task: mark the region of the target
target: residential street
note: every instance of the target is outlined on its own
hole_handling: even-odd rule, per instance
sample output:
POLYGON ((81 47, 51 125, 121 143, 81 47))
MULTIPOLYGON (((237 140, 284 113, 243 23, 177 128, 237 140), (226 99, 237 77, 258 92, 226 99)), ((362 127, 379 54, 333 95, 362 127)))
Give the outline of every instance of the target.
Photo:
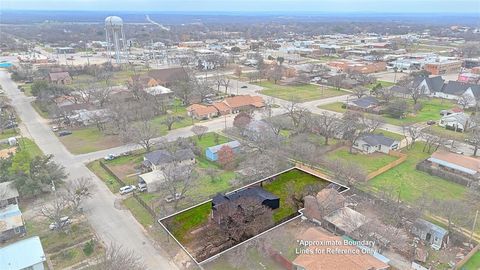
POLYGON ((71 178, 88 177, 93 179, 94 189, 94 196, 86 202, 84 209, 88 219, 97 234, 106 244, 115 243, 133 251, 139 256, 149 269, 177 269, 177 267, 171 263, 163 251, 156 249, 140 225, 128 210, 120 210, 114 207, 114 203, 117 197, 109 191, 102 181, 95 176, 84 164, 70 154, 63 145, 49 128, 45 121, 37 114, 30 104, 31 99, 26 97, 18 89, 15 83, 10 79, 9 75, 6 71, 0 70, 0 83, 7 95, 11 98, 12 104, 16 109, 18 114, 29 133, 29 137, 33 138, 45 154, 53 154, 55 157, 55 161, 61 164, 65 167, 71 178))

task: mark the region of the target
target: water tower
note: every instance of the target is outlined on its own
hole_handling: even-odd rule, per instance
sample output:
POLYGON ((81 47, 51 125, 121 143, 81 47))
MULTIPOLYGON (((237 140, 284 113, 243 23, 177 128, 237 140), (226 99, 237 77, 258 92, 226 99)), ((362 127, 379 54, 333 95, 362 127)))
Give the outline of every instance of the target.
POLYGON ((123 21, 120 17, 116 16, 110 16, 105 19, 106 40, 107 44, 107 55, 111 60, 112 54, 112 45, 115 52, 115 57, 117 65, 118 64, 122 63, 122 60, 128 60, 127 49, 125 35, 123 29, 123 21))

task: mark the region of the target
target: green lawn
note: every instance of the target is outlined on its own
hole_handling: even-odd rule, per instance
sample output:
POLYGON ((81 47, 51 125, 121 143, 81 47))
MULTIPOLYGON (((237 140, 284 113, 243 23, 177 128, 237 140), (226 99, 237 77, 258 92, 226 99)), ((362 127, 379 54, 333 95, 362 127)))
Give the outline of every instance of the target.
POLYGON ((395 133, 381 129, 378 129, 373 132, 375 134, 381 134, 385 135, 385 136, 395 140, 400 141, 406 138, 402 135, 397 133, 395 133))
POLYGON ((119 191, 120 185, 114 178, 112 175, 111 175, 100 166, 100 162, 98 160, 92 162, 87 165, 87 167, 105 183, 112 193, 115 193, 119 191))
POLYGON ((60 140, 71 153, 76 154, 82 154, 111 148, 116 147, 122 145, 122 143, 118 136, 108 135, 106 136, 95 127, 86 127, 88 128, 76 129, 72 130, 73 134, 66 136, 60 137, 60 140))
POLYGON ((206 149, 206 148, 220 144, 226 143, 231 141, 233 141, 228 138, 224 136, 217 134, 216 136, 214 132, 210 132, 203 135, 200 140, 199 140, 197 136, 195 136, 191 137, 195 144, 202 149, 202 153, 203 155, 206 149))
POLYGON ((211 212, 211 202, 203 204, 189 210, 176 215, 171 218, 164 223, 172 234, 173 234, 178 241, 183 242, 188 241, 186 235, 190 231, 199 227, 207 221, 209 216, 211 212))
POLYGON ((331 160, 337 160, 337 159, 345 161, 349 163, 355 164, 361 167, 368 173, 374 172, 375 171, 396 160, 398 158, 381 153, 374 153, 366 155, 362 154, 351 154, 347 148, 340 148, 327 154, 327 158, 331 160), (368 162, 365 161, 368 160, 368 162))
POLYGON ((460 269, 463 270, 476 270, 480 269, 480 252, 476 252, 474 256, 470 258, 470 260, 460 269))
POLYGON ((49 114, 48 109, 43 106, 38 102, 35 99, 31 104, 32 106, 39 115, 43 118, 48 119, 50 118, 49 114))
POLYGON ((264 189, 276 195, 280 198, 280 208, 274 210, 274 221, 277 222, 293 214, 297 211, 288 198, 292 193, 298 193, 303 192, 306 186, 313 185, 320 185, 323 187, 327 186, 330 183, 312 175, 296 169, 293 169, 276 177, 275 180, 270 183, 262 185, 264 189))
POLYGON ((6 139, 11 137, 15 137, 17 134, 16 129, 7 129, 9 130, 5 130, 1 133, 0 134, 0 140, 6 139))
POLYGON ((436 135, 447 138, 451 138, 456 140, 459 141, 463 141, 468 138, 468 133, 456 132, 455 131, 446 129, 437 125, 433 125, 435 126, 432 126, 428 129, 423 130, 423 131, 436 135))
MULTIPOLYGON (((410 124, 422 122, 426 122, 429 120, 433 120, 437 121, 441 118, 440 113, 441 110, 450 109, 455 106, 452 102, 447 100, 441 99, 431 99, 427 100, 425 99, 419 101, 423 106, 422 110, 415 115, 411 113, 407 115, 407 117, 400 119, 393 118, 388 115, 383 115, 384 122, 394 125, 399 125, 410 124)), ((342 113, 346 112, 346 108, 342 108, 343 103, 339 102, 329 104, 320 106, 318 108, 332 111, 342 113)), ((413 102, 409 98, 407 101, 411 112, 413 107, 413 102)))
POLYGON ((421 142, 417 142, 412 149, 402 151, 408 155, 408 159, 404 162, 396 167, 370 180, 361 188, 380 194, 384 191, 393 189, 394 197, 400 196, 401 200, 413 204, 424 194, 434 199, 457 199, 463 197, 467 188, 461 185, 443 179, 438 177, 432 176, 424 172, 418 171, 415 167, 417 163, 429 157, 430 154, 422 152, 423 145, 421 142))
POLYGON ((337 96, 348 94, 349 93, 339 90, 337 90, 331 87, 323 87, 315 85, 309 84, 294 86, 286 86, 278 85, 268 81, 262 81, 255 84, 265 88, 264 90, 260 91, 260 93, 282 99, 292 101, 303 102, 315 100, 337 96))
POLYGON ((367 88, 372 89, 373 89, 376 85, 381 84, 382 87, 389 87, 395 85, 395 83, 391 82, 384 81, 378 80, 377 80, 377 82, 370 84, 366 85, 367 88))
POLYGON ((137 220, 140 223, 146 228, 153 225, 155 221, 155 220, 145 208, 133 197, 129 197, 123 201, 124 206, 130 210, 133 215, 137 220))
POLYGON ((22 138, 18 140, 19 149, 27 151, 32 158, 36 156, 44 155, 42 151, 35 142, 27 138, 22 138))

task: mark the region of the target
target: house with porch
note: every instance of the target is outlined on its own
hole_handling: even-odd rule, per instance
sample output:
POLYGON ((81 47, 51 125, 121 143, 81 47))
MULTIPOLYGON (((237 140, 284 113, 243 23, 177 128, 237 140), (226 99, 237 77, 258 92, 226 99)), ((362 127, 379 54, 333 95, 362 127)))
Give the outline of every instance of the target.
POLYGON ((358 151, 362 153, 370 154, 375 152, 379 152, 387 154, 391 151, 399 149, 399 142, 395 140, 385 136, 382 134, 368 134, 361 137, 353 144, 353 148, 358 151))

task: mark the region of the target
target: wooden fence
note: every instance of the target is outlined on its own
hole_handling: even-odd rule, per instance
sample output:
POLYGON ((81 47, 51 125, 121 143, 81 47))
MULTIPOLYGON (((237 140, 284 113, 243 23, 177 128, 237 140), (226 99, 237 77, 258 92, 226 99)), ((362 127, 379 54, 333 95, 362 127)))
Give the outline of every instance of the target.
POLYGON ((367 175, 367 181, 391 169, 397 166, 402 163, 406 160, 408 156, 405 154, 395 151, 390 151, 389 154, 391 156, 398 157, 398 159, 382 167, 377 170, 372 172, 367 175))
MULTIPOLYGON (((155 219, 157 218, 157 216, 154 210, 141 198, 135 193, 135 190, 132 194, 133 197, 137 200, 139 204, 143 206, 151 216, 155 219)), ((117 176, 103 161, 99 161, 101 167, 119 183, 120 185, 124 186, 127 184, 117 176)))
POLYGON ((454 269, 458 270, 462 269, 463 265, 465 265, 478 251, 479 253, 480 248, 480 244, 478 244, 475 248, 470 251, 459 263, 458 262, 454 269))

